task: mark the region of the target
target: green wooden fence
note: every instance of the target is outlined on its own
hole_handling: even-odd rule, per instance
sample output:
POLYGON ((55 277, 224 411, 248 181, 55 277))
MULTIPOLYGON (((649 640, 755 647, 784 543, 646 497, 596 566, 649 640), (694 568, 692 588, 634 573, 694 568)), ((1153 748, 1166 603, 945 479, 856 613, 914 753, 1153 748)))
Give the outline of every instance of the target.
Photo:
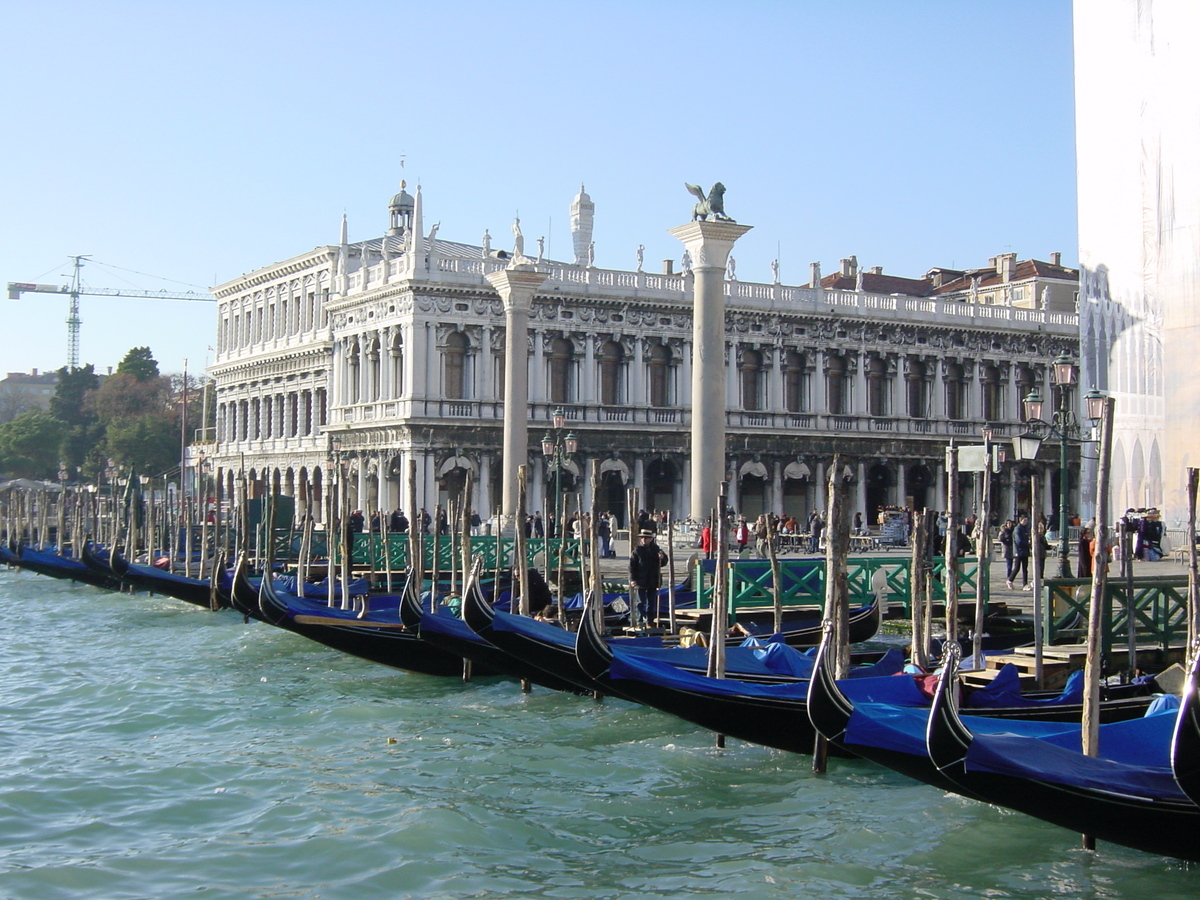
MULTIPOLYGON (((911 616, 910 557, 861 557, 848 559, 848 585, 851 606, 868 604, 877 592, 882 592, 884 606, 900 605, 905 616, 911 616)), ((774 601, 770 563, 764 560, 731 561, 729 574, 731 609, 770 606, 774 601)), ((825 592, 825 561, 820 559, 780 560, 784 605, 823 605, 825 592)), ((977 559, 959 560, 959 599, 974 601, 979 590, 979 568, 977 559)), ((712 572, 701 563, 697 569, 697 584, 702 584, 698 597, 701 608, 712 605, 712 572)), ((942 604, 945 599, 944 558, 934 558, 933 602, 942 604)), ((985 564, 982 591, 985 604, 990 597, 988 568, 985 564)))
MULTIPOLYGON (((409 534, 388 534, 360 533, 353 536, 351 557, 354 567, 384 571, 390 563, 392 570, 402 570, 408 567, 411 542, 409 534)), ((526 557, 529 565, 552 569, 558 569, 560 553, 564 568, 578 569, 582 547, 579 539, 529 538, 526 542, 526 557)), ((462 560, 462 535, 427 535, 421 535, 423 565, 432 570, 435 551, 439 570, 449 571, 453 560, 462 560)), ((506 567, 511 566, 515 552, 515 539, 492 536, 469 536, 471 556, 483 556, 485 570, 497 567, 497 553, 501 554, 500 565, 506 567)), ((296 531, 278 530, 274 534, 276 560, 283 562, 298 561, 302 537, 296 531)), ((314 559, 328 559, 327 532, 313 532, 310 557, 314 559)), ((341 545, 335 540, 333 550, 334 561, 340 562, 341 545)))
MULTIPOLYGON (((1115 646, 1126 646, 1129 635, 1129 623, 1132 616, 1135 634, 1139 644, 1154 643, 1161 649, 1185 643, 1187 634, 1187 592, 1188 580, 1186 576, 1154 576, 1135 578, 1132 596, 1127 593, 1125 583, 1119 580, 1107 580, 1101 616, 1101 633, 1102 653, 1109 654, 1115 646)), ((1052 642, 1066 630, 1074 630, 1086 623, 1089 611, 1091 579, 1050 579, 1045 582, 1047 600, 1045 604, 1046 640, 1052 642)))

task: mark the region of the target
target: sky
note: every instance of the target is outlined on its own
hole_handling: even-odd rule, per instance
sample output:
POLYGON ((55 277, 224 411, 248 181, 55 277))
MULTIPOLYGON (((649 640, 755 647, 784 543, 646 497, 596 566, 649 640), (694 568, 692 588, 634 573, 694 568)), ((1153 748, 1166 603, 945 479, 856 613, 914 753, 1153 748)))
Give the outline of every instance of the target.
MULTIPOLYGON (((569 204, 583 183, 595 204, 595 265, 632 270, 641 243, 649 271, 683 250, 667 230, 688 221, 694 200, 683 185, 724 182, 726 212, 752 229, 734 248, 738 278, 769 282, 775 258, 784 284, 804 284, 815 260, 827 275, 848 255, 891 274, 918 277, 934 266, 979 267, 1000 253, 1077 264, 1070 0, 833 0, 465 2, 254 0, 60 2, 56 0, 8 0, 0 6, 0 124, 0 281, 66 283, 73 254, 91 255, 82 273, 87 287, 200 292, 264 266, 337 241, 344 212, 351 242, 377 237, 388 228, 387 205, 402 179, 422 185, 425 228, 440 222, 439 238, 479 244, 485 227, 503 248, 519 213, 528 251, 544 235, 549 258, 570 259, 569 204)), ((81 301, 81 360, 103 372, 136 346, 149 346, 165 372, 201 370, 214 354, 215 303, 85 297, 81 301)), ((67 357, 66 297, 27 293, 17 302, 0 299, 0 373, 59 368, 67 357)))

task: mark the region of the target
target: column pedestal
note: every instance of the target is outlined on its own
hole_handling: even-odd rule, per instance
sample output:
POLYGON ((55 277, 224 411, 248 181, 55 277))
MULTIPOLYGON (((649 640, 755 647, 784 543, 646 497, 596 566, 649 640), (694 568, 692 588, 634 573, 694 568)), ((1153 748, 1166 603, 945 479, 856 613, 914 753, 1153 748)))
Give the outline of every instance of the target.
POLYGON ((544 282, 547 276, 528 265, 516 265, 485 276, 500 295, 504 305, 506 330, 505 336, 504 424, 501 463, 502 491, 501 512, 503 532, 508 532, 513 526, 517 512, 518 469, 528 458, 528 402, 529 398, 528 363, 528 321, 534 293, 544 282))
POLYGON ((724 285, 726 264, 735 241, 749 230, 751 226, 719 221, 694 221, 669 231, 683 243, 693 262, 694 294, 691 418, 691 481, 690 516, 702 522, 708 508, 713 505, 720 485, 725 479, 726 380, 725 363, 725 306, 724 285))

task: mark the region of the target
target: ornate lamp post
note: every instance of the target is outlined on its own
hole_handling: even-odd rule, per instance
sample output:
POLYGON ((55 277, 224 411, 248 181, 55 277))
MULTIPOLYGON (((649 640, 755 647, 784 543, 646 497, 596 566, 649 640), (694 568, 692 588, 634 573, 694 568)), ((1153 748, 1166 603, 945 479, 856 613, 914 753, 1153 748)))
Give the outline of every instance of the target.
POLYGON ((1059 403, 1048 421, 1042 418, 1045 402, 1035 388, 1022 401, 1028 429, 1027 433, 1014 439, 1014 450, 1018 459, 1034 459, 1042 441, 1055 437, 1059 443, 1059 577, 1070 577, 1069 553, 1068 512, 1068 444, 1073 443, 1092 443, 1091 433, 1103 416, 1105 394, 1093 388, 1084 397, 1092 427, 1086 429, 1074 414, 1071 403, 1071 393, 1077 383, 1078 367, 1072 359, 1064 355, 1055 360, 1051 370, 1053 382, 1059 387, 1059 403))
POLYGON ((574 433, 567 433, 564 438, 562 431, 565 425, 565 414, 563 408, 557 408, 552 415, 553 433, 546 433, 541 442, 543 455, 547 462, 555 468, 555 490, 554 511, 555 531, 559 537, 565 539, 566 535, 563 529, 563 509, 561 485, 562 468, 578 450, 578 441, 574 433))

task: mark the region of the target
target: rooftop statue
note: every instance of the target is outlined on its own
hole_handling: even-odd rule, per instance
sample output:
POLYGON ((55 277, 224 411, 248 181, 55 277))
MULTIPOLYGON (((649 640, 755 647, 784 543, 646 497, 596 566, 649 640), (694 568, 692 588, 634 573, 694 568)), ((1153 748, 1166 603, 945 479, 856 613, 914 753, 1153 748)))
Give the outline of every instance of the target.
POLYGON ((710 214, 715 221, 735 222, 725 214, 723 200, 726 188, 720 181, 712 186, 707 196, 699 186, 685 183, 686 189, 701 201, 693 206, 693 221, 698 220, 708 221, 710 214))

